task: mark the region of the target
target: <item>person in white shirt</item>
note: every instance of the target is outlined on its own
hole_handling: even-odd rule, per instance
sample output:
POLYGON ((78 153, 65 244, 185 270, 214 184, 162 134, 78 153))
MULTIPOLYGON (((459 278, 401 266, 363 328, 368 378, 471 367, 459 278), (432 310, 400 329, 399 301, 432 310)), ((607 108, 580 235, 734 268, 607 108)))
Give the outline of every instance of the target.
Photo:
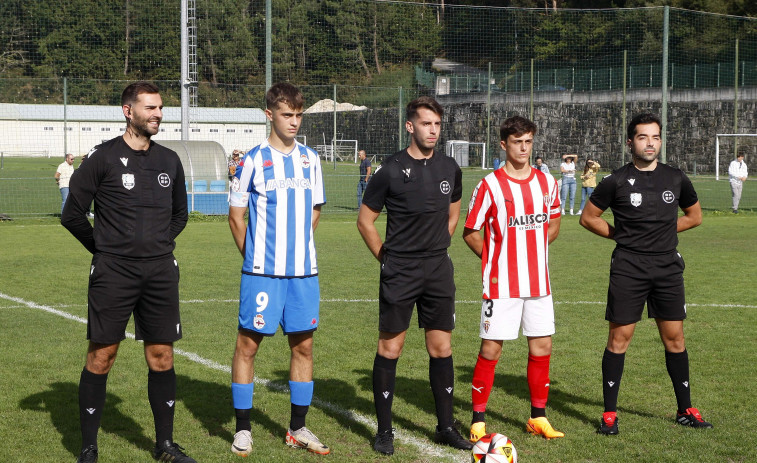
POLYGON ((747 177, 748 170, 744 158, 744 154, 738 154, 736 159, 730 162, 728 171, 731 189, 732 191, 732 205, 733 213, 738 213, 738 208, 741 197, 743 184, 747 177))
POLYGON ((567 154, 563 156, 563 162, 561 163, 560 170, 562 174, 562 179, 560 195, 560 199, 562 207, 561 212, 565 216, 566 202, 569 193, 570 208, 569 206, 570 215, 574 215, 573 208, 577 184, 575 178, 576 166, 575 162, 578 156, 574 154, 567 154))
POLYGON ((69 193, 69 182, 74 170, 73 164, 74 162, 74 155, 69 153, 65 157, 65 161, 58 166, 54 178, 55 178, 61 193, 62 202, 61 207, 61 215, 69 193))

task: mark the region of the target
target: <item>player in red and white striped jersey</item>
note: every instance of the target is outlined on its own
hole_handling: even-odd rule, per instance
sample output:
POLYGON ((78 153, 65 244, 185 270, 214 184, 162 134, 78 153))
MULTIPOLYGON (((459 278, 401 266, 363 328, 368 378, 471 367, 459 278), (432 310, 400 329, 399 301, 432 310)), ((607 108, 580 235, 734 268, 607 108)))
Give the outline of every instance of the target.
POLYGON ((518 115, 505 120, 500 129, 501 147, 506 153, 506 165, 483 178, 474 191, 469 206, 463 237, 473 252, 482 259, 483 293, 480 332, 482 342, 472 381, 473 417, 469 440, 476 441, 485 434, 485 411, 493 384, 495 367, 501 354, 503 341, 517 339, 519 326, 528 340, 529 350, 527 376, 531 399, 531 416, 526 427, 527 431, 550 439, 565 436, 561 432, 554 430, 544 414, 549 390, 549 366, 552 347, 551 335, 555 332, 554 315, 548 268, 548 245, 558 236, 560 223, 560 202, 557 183, 551 174, 532 168, 529 164, 536 127, 532 121, 518 115))

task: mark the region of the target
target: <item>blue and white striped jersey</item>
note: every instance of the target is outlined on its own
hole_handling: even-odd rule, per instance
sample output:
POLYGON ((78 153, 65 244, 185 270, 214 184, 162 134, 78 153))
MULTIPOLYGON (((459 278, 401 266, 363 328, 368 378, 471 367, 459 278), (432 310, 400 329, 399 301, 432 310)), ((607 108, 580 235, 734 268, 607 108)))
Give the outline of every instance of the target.
POLYGON ((231 207, 249 207, 249 219, 245 242, 245 255, 242 273, 281 277, 296 277, 313 276, 318 274, 312 224, 313 207, 326 203, 325 192, 320 161, 317 153, 299 142, 289 154, 282 153, 269 146, 267 141, 248 152, 242 160, 231 183, 229 201, 231 207))

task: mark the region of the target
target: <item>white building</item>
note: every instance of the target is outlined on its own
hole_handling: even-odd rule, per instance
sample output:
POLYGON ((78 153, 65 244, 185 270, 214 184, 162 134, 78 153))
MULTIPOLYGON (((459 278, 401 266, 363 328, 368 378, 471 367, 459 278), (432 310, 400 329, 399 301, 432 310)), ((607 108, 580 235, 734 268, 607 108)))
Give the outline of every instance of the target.
MULTIPOLYGON (((0 151, 5 156, 35 156, 62 157, 66 151, 78 156, 85 154, 93 147, 124 132, 126 123, 120 106, 78 105, 63 105, 0 103, 0 151)), ((248 150, 264 141, 266 136, 266 119, 263 110, 256 108, 191 108, 190 140, 205 140, 218 142, 229 155, 234 149, 248 150)), ((160 132, 152 138, 156 140, 181 140, 181 109, 177 107, 165 107, 160 132)))

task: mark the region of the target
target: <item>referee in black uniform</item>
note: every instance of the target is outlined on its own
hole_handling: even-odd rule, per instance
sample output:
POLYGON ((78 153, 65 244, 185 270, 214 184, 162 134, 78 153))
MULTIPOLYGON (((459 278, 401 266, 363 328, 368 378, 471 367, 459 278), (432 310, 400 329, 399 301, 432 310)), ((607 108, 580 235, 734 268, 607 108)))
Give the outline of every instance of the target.
POLYGON ((79 398, 82 450, 77 462, 96 462, 98 457, 97 434, 105 401, 107 376, 113 364, 129 318, 134 313, 136 340, 143 340, 148 371, 148 397, 155 421, 156 443, 152 456, 161 462, 192 463, 196 461, 185 455, 173 439, 174 406, 176 398, 176 377, 173 367, 173 343, 182 337, 179 309, 179 267, 173 255, 175 239, 188 222, 187 199, 183 167, 176 153, 151 141, 151 137, 159 132, 163 103, 157 87, 149 82, 135 82, 122 92, 122 109, 127 122, 125 133, 94 148, 71 179, 69 198, 63 211, 61 222, 93 255, 89 276, 87 337, 89 346, 79 385, 79 398), (94 229, 85 217, 94 199, 96 216, 94 229))
POLYGON ((618 435, 617 400, 626 354, 637 322, 641 319, 645 302, 649 317, 655 319, 664 348, 667 370, 672 381, 677 402, 677 424, 699 428, 712 427, 691 404, 688 356, 684 340, 683 321, 686 317, 683 271, 685 262, 677 251, 678 233, 700 225, 702 220, 701 208, 691 180, 680 170, 657 161, 662 142, 660 119, 652 114, 640 114, 632 119, 627 130, 627 142, 634 160, 603 179, 591 196, 580 218, 580 224, 595 234, 616 241, 611 261, 606 318, 609 322, 609 335, 602 362, 603 390, 605 412, 599 430, 600 434, 618 435), (600 217, 608 207, 613 211, 614 227, 600 217), (684 214, 678 217, 679 207, 684 214))
POLYGON ((462 192, 462 173, 454 159, 434 152, 434 148, 440 135, 443 109, 432 97, 420 97, 406 105, 406 128, 412 140, 409 147, 390 156, 377 168, 366 189, 358 216, 357 227, 370 251, 381 263, 379 298, 379 342, 373 368, 373 389, 378 425, 374 448, 378 452, 390 455, 394 453, 391 409, 394 392, 397 361, 402 351, 413 308, 417 306, 419 326, 425 329, 426 347, 430 357, 429 375, 436 406, 438 424, 435 435, 436 441, 461 449, 470 449, 473 445, 461 436, 453 424, 453 396, 454 376, 451 345, 451 331, 454 327, 455 314, 454 305, 455 289, 452 263, 447 253, 451 237, 458 222, 462 192), (386 239, 383 244, 374 222, 385 206, 387 213, 386 239))

